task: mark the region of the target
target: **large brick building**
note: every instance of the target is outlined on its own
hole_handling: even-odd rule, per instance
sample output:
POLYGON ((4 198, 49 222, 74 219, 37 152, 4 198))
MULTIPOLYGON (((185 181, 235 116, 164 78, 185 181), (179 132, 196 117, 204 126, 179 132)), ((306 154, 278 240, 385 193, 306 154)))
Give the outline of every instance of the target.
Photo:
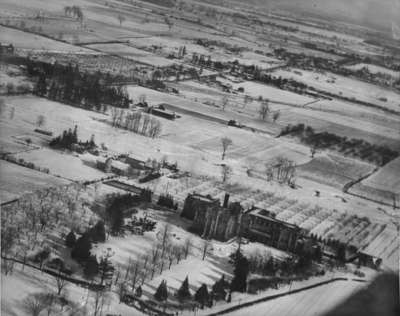
POLYGON ((287 251, 295 252, 299 241, 306 234, 303 230, 297 226, 276 219, 272 213, 265 209, 253 208, 245 212, 244 218, 246 218, 245 225, 243 225, 243 236, 255 241, 261 242, 272 247, 287 251))
POLYGON ((204 238, 211 238, 219 240, 227 240, 238 235, 240 227, 241 219, 243 213, 243 209, 239 202, 229 203, 229 195, 226 193, 223 205, 220 205, 220 200, 197 194, 189 194, 185 201, 184 207, 181 215, 193 221, 190 229, 204 238))
POLYGON ((239 202, 229 203, 229 195, 226 193, 223 205, 220 204, 220 200, 194 193, 195 194, 189 194, 185 201, 181 216, 193 221, 190 229, 204 238, 211 238, 224 241, 240 235, 254 241, 257 241, 282 250, 295 252, 298 244, 305 237, 305 232, 300 228, 294 225, 275 219, 272 213, 264 209, 254 208, 244 211, 239 202))

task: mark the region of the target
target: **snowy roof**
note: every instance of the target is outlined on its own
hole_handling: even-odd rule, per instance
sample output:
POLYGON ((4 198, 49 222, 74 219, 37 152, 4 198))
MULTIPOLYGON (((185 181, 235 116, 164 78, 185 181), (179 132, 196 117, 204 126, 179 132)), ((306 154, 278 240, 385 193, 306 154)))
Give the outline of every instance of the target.
POLYGON ((193 193, 192 195, 191 193, 192 197, 193 197, 200 200, 207 202, 213 203, 218 202, 220 202, 219 199, 214 199, 210 196, 202 195, 197 193, 193 193))
POLYGON ((247 214, 265 219, 269 221, 273 221, 277 223, 279 223, 293 229, 297 229, 299 230, 301 229, 297 226, 284 221, 279 220, 273 217, 273 213, 267 210, 258 208, 255 208, 248 211, 247 214))

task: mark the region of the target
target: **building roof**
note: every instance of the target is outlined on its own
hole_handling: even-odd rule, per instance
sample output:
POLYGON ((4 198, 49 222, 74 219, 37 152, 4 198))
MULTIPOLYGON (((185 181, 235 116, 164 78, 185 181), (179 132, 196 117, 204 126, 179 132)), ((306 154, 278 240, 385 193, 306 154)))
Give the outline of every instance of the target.
POLYGON ((273 213, 265 209, 255 207, 245 212, 249 215, 261 218, 270 221, 278 223, 292 229, 301 230, 301 228, 295 225, 279 220, 274 217, 273 213))
POLYGON ((214 199, 210 196, 209 195, 205 196, 207 195, 202 195, 194 192, 194 193, 191 194, 191 198, 192 197, 205 202, 214 203, 216 202, 220 203, 220 200, 218 199, 214 199))

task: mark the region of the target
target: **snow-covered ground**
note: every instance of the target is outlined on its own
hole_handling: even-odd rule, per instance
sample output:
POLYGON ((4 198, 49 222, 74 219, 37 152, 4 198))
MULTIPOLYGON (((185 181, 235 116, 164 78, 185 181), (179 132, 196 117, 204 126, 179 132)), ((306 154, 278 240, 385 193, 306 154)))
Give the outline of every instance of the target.
POLYGON ((87 181, 99 179, 104 177, 107 175, 94 167, 96 164, 96 157, 92 157, 90 161, 86 154, 82 159, 80 155, 74 154, 74 155, 68 152, 57 151, 43 147, 42 149, 34 150, 27 152, 20 153, 14 156, 18 159, 24 159, 25 161, 29 161, 42 168, 49 168, 51 175, 58 175, 71 180, 76 181, 84 180, 87 181), (89 166, 87 162, 91 162, 92 166, 89 166))
MULTIPOLYGON (((29 295, 37 293, 51 293, 55 294, 57 291, 57 287, 55 278, 30 267, 25 267, 22 271, 22 265, 16 263, 13 274, 8 275, 1 274, 1 314, 5 316, 30 316, 32 312, 24 308, 24 301, 29 295)), ((77 310, 92 310, 94 305, 94 292, 88 290, 72 283, 68 282, 63 291, 63 296, 73 303, 65 306, 61 310, 61 305, 54 304, 52 315, 66 316, 69 315, 83 315, 77 310)), ((124 316, 143 316, 144 314, 135 309, 123 304, 119 303, 119 299, 116 293, 108 292, 106 300, 103 309, 103 313, 113 313, 120 314, 124 316)), ((45 310, 41 315, 48 313, 45 310)))
POLYGON ((320 90, 340 95, 362 101, 372 103, 391 110, 400 111, 400 94, 388 89, 382 88, 369 83, 331 73, 323 72, 325 73, 308 71, 298 69, 284 70, 280 69, 273 72, 274 76, 290 79, 291 78, 320 90))
POLYGON ((395 78, 399 78, 400 77, 400 73, 399 71, 395 71, 390 69, 375 65, 371 64, 359 63, 361 64, 350 65, 352 66, 346 66, 345 68, 356 71, 360 70, 364 68, 368 69, 369 72, 375 74, 377 73, 386 74, 395 78))
POLYGON ((20 49, 26 51, 52 51, 56 52, 73 53, 98 54, 92 50, 57 41, 41 36, 10 28, 2 26, 0 26, 0 42, 13 44, 15 48, 20 49))
POLYGON ((69 183, 67 180, 21 166, 6 161, 0 160, 0 202, 3 203, 17 198, 23 194, 28 193, 41 188, 61 185, 69 183))
POLYGON ((318 316, 322 315, 343 301, 352 294, 366 285, 363 283, 348 281, 339 281, 301 292, 272 300, 232 312, 230 315, 236 316, 247 315, 260 316, 264 315, 279 316, 290 316, 307 315, 318 316))

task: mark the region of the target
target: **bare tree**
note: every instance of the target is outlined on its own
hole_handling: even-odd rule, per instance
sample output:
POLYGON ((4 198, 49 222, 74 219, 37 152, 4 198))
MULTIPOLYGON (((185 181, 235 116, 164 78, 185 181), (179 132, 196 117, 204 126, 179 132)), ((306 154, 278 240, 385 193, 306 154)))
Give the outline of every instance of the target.
POLYGON ((154 118, 151 118, 149 127, 148 132, 149 136, 153 138, 158 137, 161 132, 161 125, 160 121, 154 118))
POLYGON ((119 14, 117 18, 118 18, 120 25, 121 27, 122 25, 122 24, 126 19, 123 15, 119 14))
POLYGON ((221 140, 222 148, 222 160, 224 160, 226 155, 226 152, 228 149, 233 143, 231 139, 227 137, 223 137, 221 140))
POLYGON ((117 284, 118 295, 120 300, 120 304, 121 303, 123 298, 125 295, 127 291, 127 286, 126 282, 122 281, 117 284))
POLYGON ((103 290, 99 290, 97 291, 93 291, 93 316, 97 316, 102 314, 101 313, 105 300, 104 301, 105 291, 103 290))
POLYGON ((168 27, 170 31, 171 30, 174 24, 172 20, 171 21, 169 17, 165 17, 165 18, 164 20, 168 27))
POLYGON ((318 150, 318 148, 315 144, 313 145, 311 146, 313 147, 310 147, 311 158, 315 158, 314 157, 318 150))
POLYGON ((44 310, 45 310, 49 303, 48 295, 44 293, 33 293, 35 294, 31 294, 23 300, 22 304, 25 311, 30 315, 35 316, 39 316, 40 313, 44 310))
POLYGON ((184 255, 186 260, 187 258, 190 253, 191 247, 192 249, 192 241, 190 237, 187 237, 184 244, 184 255))
POLYGON ((146 101, 146 94, 141 94, 139 97, 139 98, 138 102, 142 104, 144 104, 146 101))
POLYGON ((177 246, 170 243, 168 246, 166 253, 166 258, 168 262, 168 269, 171 269, 173 262, 176 258, 176 250, 177 246))
POLYGON ((133 262, 132 267, 130 273, 130 277, 132 290, 136 288, 136 286, 140 280, 141 265, 140 261, 137 260, 133 262))
POLYGON ((119 109, 115 107, 111 107, 111 114, 112 126, 114 126, 114 128, 117 124, 118 119, 120 110, 119 109))
POLYGON ((36 120, 36 125, 39 127, 44 126, 42 125, 46 124, 46 117, 45 119, 44 115, 40 114, 40 116, 39 114, 36 120))
POLYGON ((245 95, 244 98, 243 108, 244 108, 249 104, 251 103, 253 99, 252 98, 251 96, 247 95, 245 95))
POLYGON ((13 106, 10 111, 9 119, 10 118, 12 121, 14 119, 15 113, 15 109, 13 106))
POLYGON ((5 111, 6 107, 5 102, 3 98, 1 98, 0 101, 0 116, 2 116, 5 111))
POLYGON ((161 236, 161 258, 164 258, 165 251, 166 251, 169 245, 170 241, 170 236, 169 236, 171 228, 170 224, 166 223, 168 224, 165 224, 160 232, 161 236))
POLYGON ((229 166, 225 164, 221 166, 221 170, 222 182, 225 183, 230 177, 232 173, 232 168, 229 166))
POLYGON ((153 279, 156 268, 158 264, 158 261, 160 257, 160 249, 158 245, 154 245, 151 251, 150 263, 151 265, 151 279, 153 279))
POLYGON ((150 122, 150 116, 148 114, 144 114, 146 115, 143 115, 143 120, 142 124, 141 133, 143 135, 147 135, 147 132, 148 126, 150 122))
POLYGON ((276 122, 279 118, 281 114, 279 110, 277 112, 276 110, 273 114, 273 122, 276 123, 276 122))
POLYGON ((54 276, 56 284, 57 290, 57 295, 61 295, 62 291, 63 291, 67 284, 67 282, 65 278, 65 274, 61 272, 61 268, 59 268, 57 273, 54 276))
POLYGON ((209 240, 205 239, 204 241, 203 239, 202 248, 202 260, 204 261, 207 255, 208 255, 211 248, 211 244, 209 240))
POLYGON ((172 251, 173 255, 174 255, 177 262, 177 264, 179 264, 182 258, 182 256, 184 252, 184 251, 183 247, 179 245, 175 245, 174 247, 173 245, 172 251))
POLYGON ((276 178, 277 181, 281 183, 286 183, 290 185, 294 184, 295 179, 296 175, 296 167, 294 162, 284 157, 278 157, 271 163, 266 165, 267 173, 267 177, 272 180, 272 179, 276 178))
POLYGON ((260 104, 259 111, 259 115, 261 119, 265 121, 268 116, 270 112, 269 104, 267 100, 265 100, 260 104))
POLYGON ((229 102, 229 97, 226 95, 224 95, 221 100, 221 105, 224 112, 225 110, 225 109, 229 102))

